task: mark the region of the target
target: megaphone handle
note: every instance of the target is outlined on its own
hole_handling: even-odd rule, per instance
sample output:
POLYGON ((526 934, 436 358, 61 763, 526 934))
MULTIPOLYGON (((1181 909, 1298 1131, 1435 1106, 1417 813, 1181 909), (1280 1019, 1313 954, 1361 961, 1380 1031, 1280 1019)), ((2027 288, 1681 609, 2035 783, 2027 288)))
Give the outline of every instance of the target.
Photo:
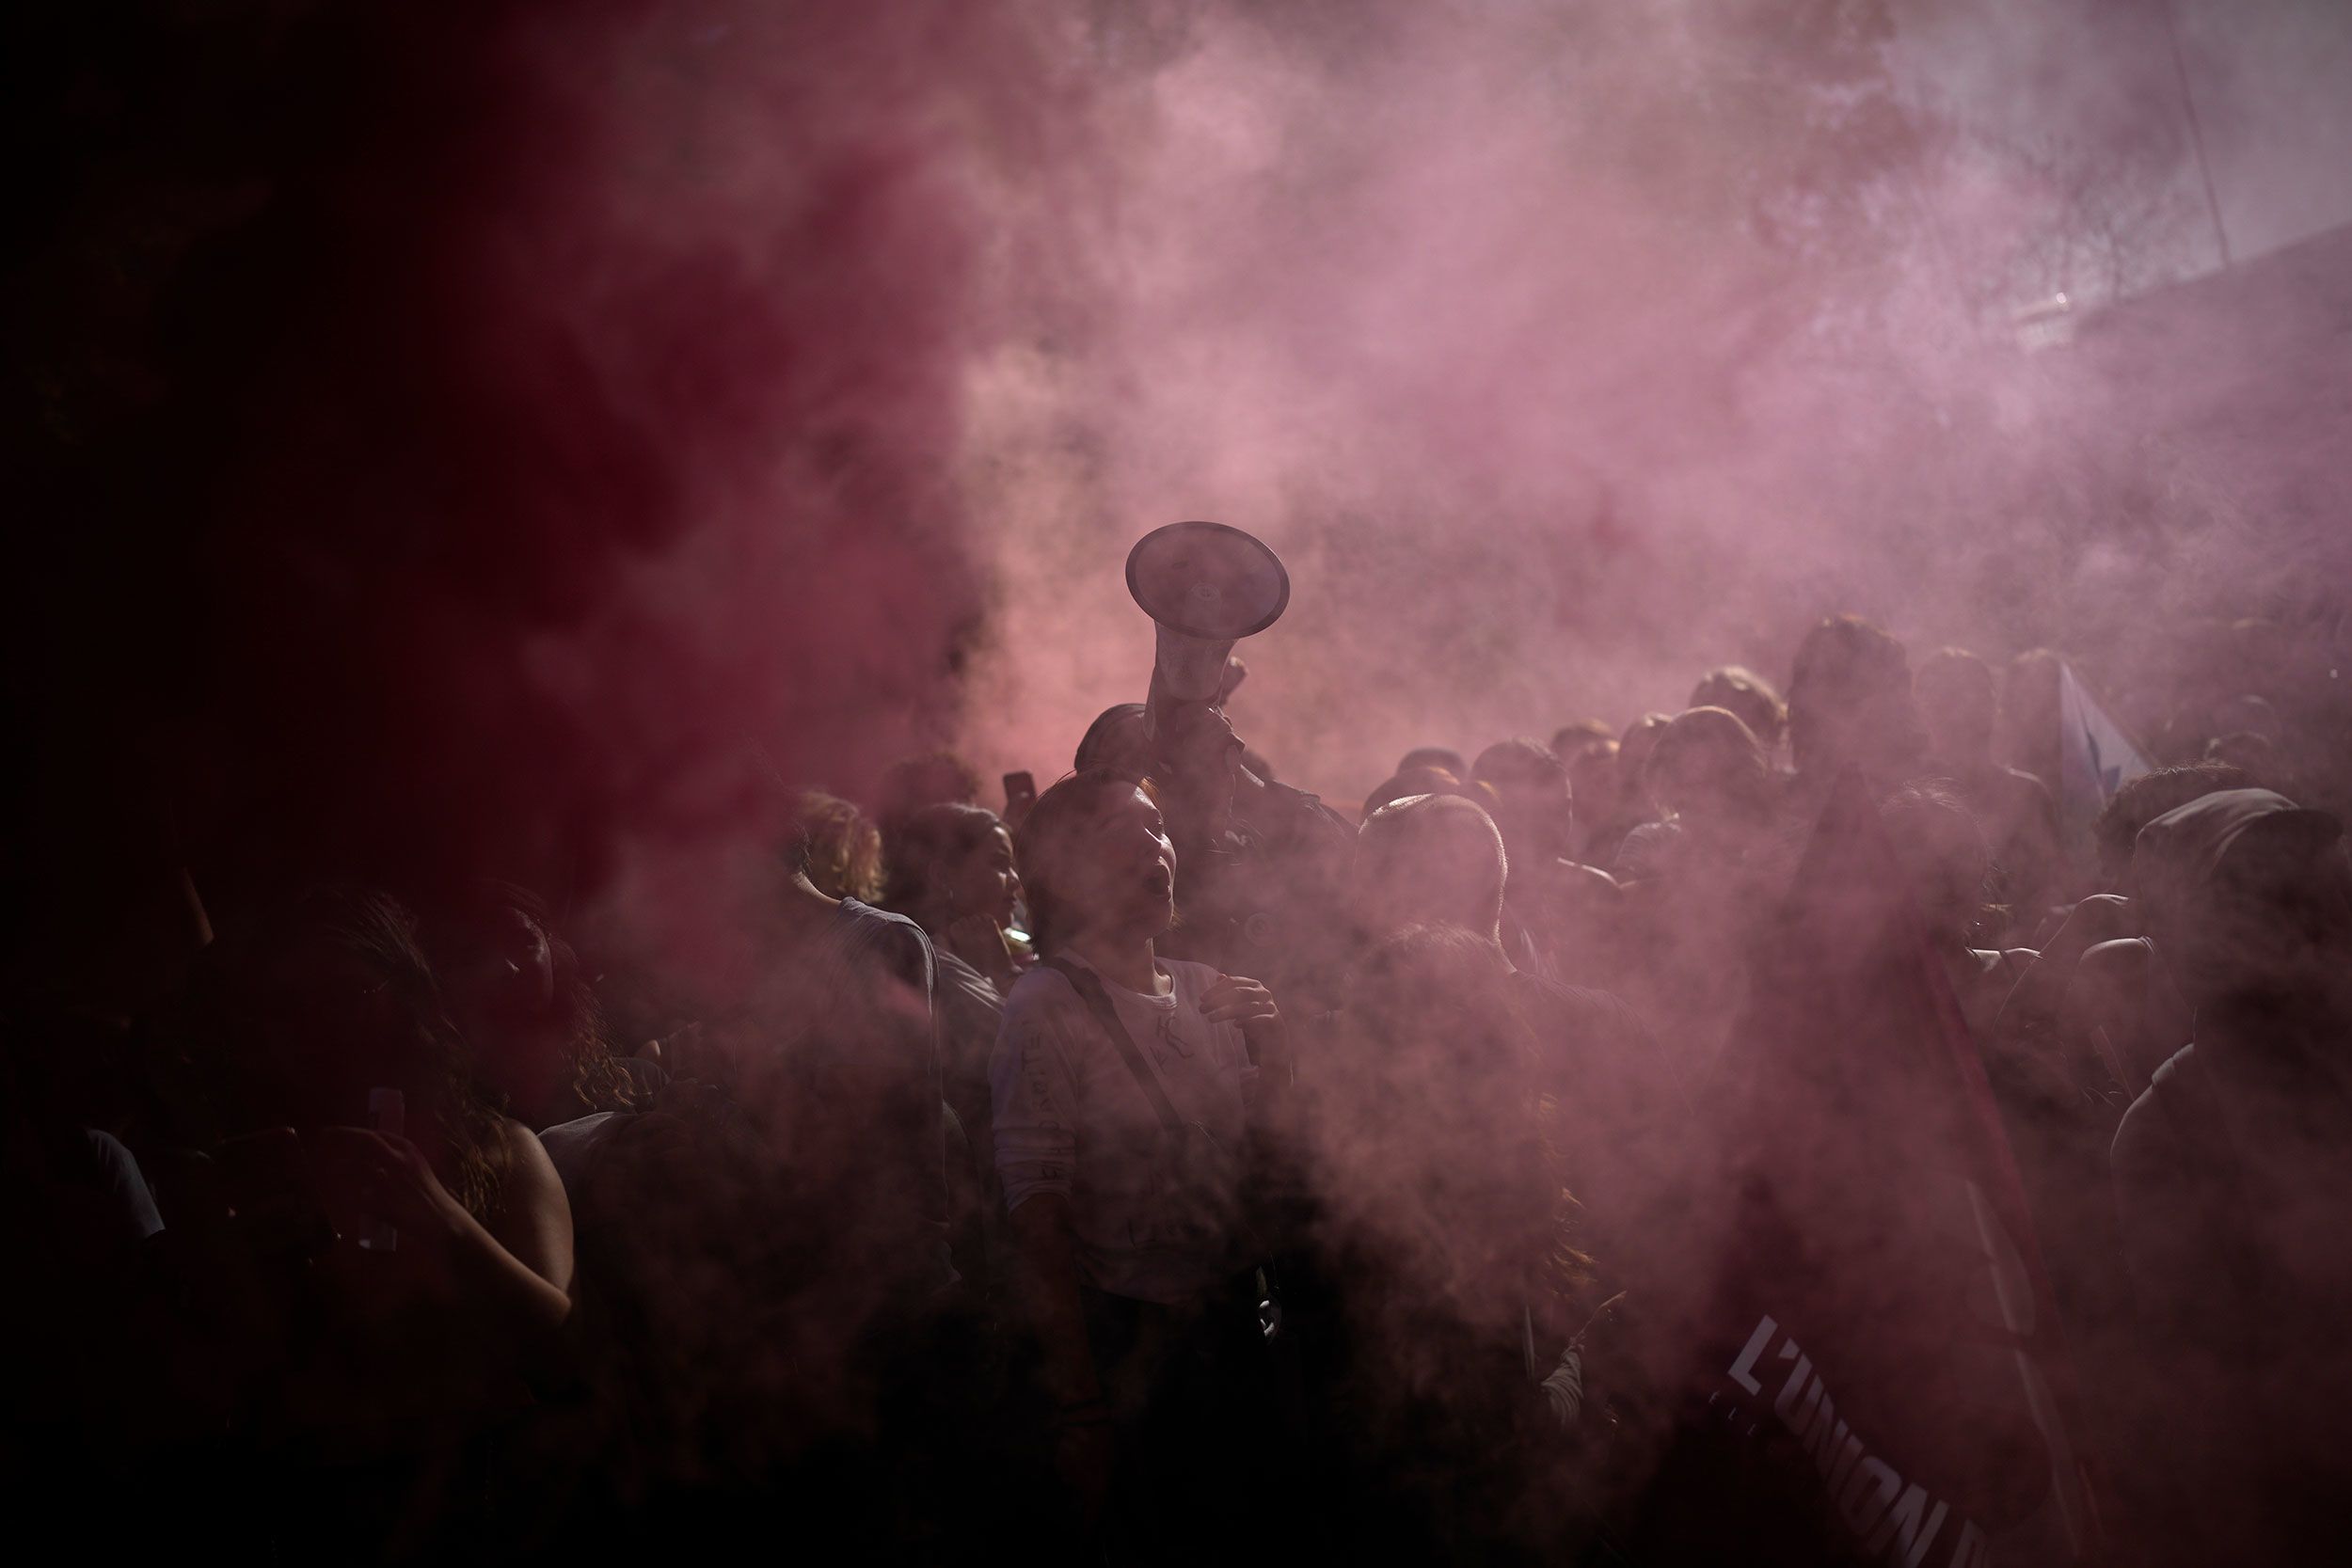
POLYGON ((1146 739, 1156 749, 1162 737, 1171 733, 1173 719, 1186 708, 1200 708, 1222 714, 1224 710, 1223 695, 1208 700, 1181 697, 1168 691, 1155 672, 1144 706, 1144 732, 1146 739))

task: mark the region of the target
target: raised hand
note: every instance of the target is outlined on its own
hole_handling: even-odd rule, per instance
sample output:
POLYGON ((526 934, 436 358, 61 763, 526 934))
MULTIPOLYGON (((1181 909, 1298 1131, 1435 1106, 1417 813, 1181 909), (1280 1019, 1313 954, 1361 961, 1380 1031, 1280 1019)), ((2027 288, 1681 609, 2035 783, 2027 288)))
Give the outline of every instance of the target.
POLYGON ((1263 1067, 1269 1053, 1279 1055, 1287 1044, 1285 1026, 1272 994, 1259 982, 1249 978, 1221 974, 1217 981, 1201 993, 1200 1004, 1203 1018, 1212 1022, 1238 1022, 1254 1055, 1263 1067))
POLYGON ((438 1179, 416 1146, 404 1137, 362 1128, 343 1126, 320 1129, 307 1141, 331 1215, 342 1232, 352 1235, 363 1221, 377 1221, 396 1227, 405 1246, 428 1248, 437 1257, 467 1232, 480 1227, 438 1179))

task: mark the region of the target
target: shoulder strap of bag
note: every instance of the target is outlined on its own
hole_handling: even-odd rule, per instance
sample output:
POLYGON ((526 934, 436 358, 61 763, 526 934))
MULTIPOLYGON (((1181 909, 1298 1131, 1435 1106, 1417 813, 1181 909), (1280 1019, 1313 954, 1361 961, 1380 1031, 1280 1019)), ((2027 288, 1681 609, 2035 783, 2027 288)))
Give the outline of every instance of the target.
POLYGON ((1128 1032, 1095 974, 1061 960, 1050 959, 1045 962, 1070 983, 1102 1027, 1168 1132, 1181 1132, 1185 1123, 1169 1100, 1161 1082, 1128 1032))

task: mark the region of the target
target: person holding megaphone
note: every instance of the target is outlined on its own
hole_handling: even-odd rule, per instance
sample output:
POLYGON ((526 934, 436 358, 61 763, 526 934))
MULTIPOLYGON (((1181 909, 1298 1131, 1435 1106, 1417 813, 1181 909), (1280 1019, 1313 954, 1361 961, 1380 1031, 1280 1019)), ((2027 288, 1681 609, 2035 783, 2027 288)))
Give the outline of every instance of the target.
POLYGON ((1153 673, 1145 705, 1108 711, 1089 729, 1079 756, 1151 776, 1158 787, 1171 838, 1187 869, 1181 918, 1164 944, 1174 955, 1259 977, 1298 1015, 1328 1011, 1346 954, 1340 893, 1354 838, 1351 827, 1312 794, 1274 782, 1253 768, 1224 705, 1246 673, 1231 653, 1236 641, 1270 626, 1287 606, 1290 580, 1275 552, 1247 532, 1212 522, 1184 522, 1155 530, 1131 550, 1126 570, 1129 591, 1156 625, 1153 673))

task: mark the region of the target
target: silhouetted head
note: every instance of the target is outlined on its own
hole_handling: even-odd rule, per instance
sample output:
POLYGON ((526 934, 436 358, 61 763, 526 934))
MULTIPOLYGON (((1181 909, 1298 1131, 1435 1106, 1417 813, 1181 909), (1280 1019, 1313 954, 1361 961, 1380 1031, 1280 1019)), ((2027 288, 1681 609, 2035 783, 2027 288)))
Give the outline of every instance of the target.
POLYGON ((1645 713, 1627 728, 1619 743, 1616 759, 1616 770, 1623 805, 1645 816, 1650 809, 1650 803, 1643 791, 1643 775, 1651 752, 1671 722, 1673 716, 1654 711, 1645 713))
POLYGON ((1921 757, 1926 742, 1913 693, 1909 664, 1902 644, 1881 628, 1857 616, 1842 615, 1824 620, 1809 632, 1798 649, 1788 696, 1788 728, 1793 764, 1802 776, 1827 778, 1851 762, 1883 781, 1902 777, 1921 757))
POLYGON ((2137 835, 2130 874, 2134 896, 2157 957, 2191 1007, 2259 1006, 2283 1020, 2298 1012, 2340 1019, 2347 971, 2352 968, 2352 869, 2347 868, 2338 819, 2265 789, 2235 789, 2205 794, 2151 821, 2137 835))
POLYGON ((1000 928, 1010 923, 1021 890, 1011 836, 997 815, 975 804, 940 803, 925 807, 909 816, 888 843, 888 878, 885 905, 935 931, 968 916, 985 916, 1000 928))
POLYGON ((1606 746, 1614 747, 1614 732, 1603 721, 1596 718, 1588 718, 1564 726, 1554 733, 1549 748, 1565 764, 1572 766, 1576 758, 1596 748, 1606 746))
POLYGON ((798 797, 790 823, 785 858, 787 872, 803 873, 818 891, 833 898, 853 897, 869 902, 881 896, 882 878, 881 836, 878 828, 850 802, 818 791, 804 791, 798 797))
POLYGON ((1023 824, 1015 844, 1039 950, 1050 956, 1066 943, 1093 933, 1117 942, 1152 939, 1168 929, 1174 915, 1176 855, 1152 784, 1105 767, 1073 774, 1046 790, 1023 824))
POLYGON ((1683 821, 1686 831, 1709 838, 1732 837, 1751 832, 1765 822, 1772 805, 1772 765, 1762 746, 1741 720, 1723 708, 1699 706, 1677 716, 1665 727, 1650 753, 1645 770, 1645 786, 1650 799, 1683 821))
POLYGON ((1740 719, 1769 755, 1777 750, 1785 733, 1786 708, 1778 692, 1762 677, 1742 665, 1724 665, 1708 672, 1694 687, 1686 705, 1688 709, 1709 707, 1724 709, 1740 719))
POLYGON ((1097 768, 1111 768, 1138 780, 1152 772, 1152 751, 1144 731, 1145 704, 1129 702, 1106 708, 1093 721, 1079 742, 1073 764, 1074 770, 1082 773, 1097 768))
POLYGON ((1367 818, 1390 803, 1416 795, 1458 793, 1463 788, 1460 779, 1449 770, 1435 766, 1402 769, 1371 791, 1364 801, 1363 816, 1367 818))
POLYGON ((2239 768, 2211 761, 2163 768, 2124 780, 2104 804, 2093 824, 2092 832, 2103 884, 2106 890, 2120 892, 2123 887, 2140 830, 2158 817, 2204 795, 2253 786, 2254 781, 2239 768))
POLYGON ((1450 748, 1435 746, 1416 747, 1407 752, 1397 765, 1397 772, 1401 774, 1416 768, 1431 768, 1443 769, 1457 779, 1467 777, 1470 770, 1466 760, 1461 753, 1450 748))
POLYGON ((453 1022, 468 1043, 481 1076, 527 1119, 565 1119, 564 1112, 628 1109, 635 1092, 612 1055, 596 997, 573 948, 556 928, 547 904, 529 890, 506 882, 484 881, 423 923, 421 935, 453 1022))
POLYGON ((1555 754, 1533 738, 1519 737, 1495 743, 1481 752, 1472 768, 1472 780, 1492 789, 1497 801, 1495 821, 1517 856, 1536 862, 1573 854, 1574 813, 1567 770, 1555 754))
POLYGON ((1498 935, 1508 863, 1502 836, 1491 816, 1475 802, 1457 795, 1429 794, 1402 799, 1372 814, 1359 832, 1353 863, 1352 906, 1359 927, 1374 940, 1410 925, 1438 923, 1460 927, 1489 937, 1498 935))

